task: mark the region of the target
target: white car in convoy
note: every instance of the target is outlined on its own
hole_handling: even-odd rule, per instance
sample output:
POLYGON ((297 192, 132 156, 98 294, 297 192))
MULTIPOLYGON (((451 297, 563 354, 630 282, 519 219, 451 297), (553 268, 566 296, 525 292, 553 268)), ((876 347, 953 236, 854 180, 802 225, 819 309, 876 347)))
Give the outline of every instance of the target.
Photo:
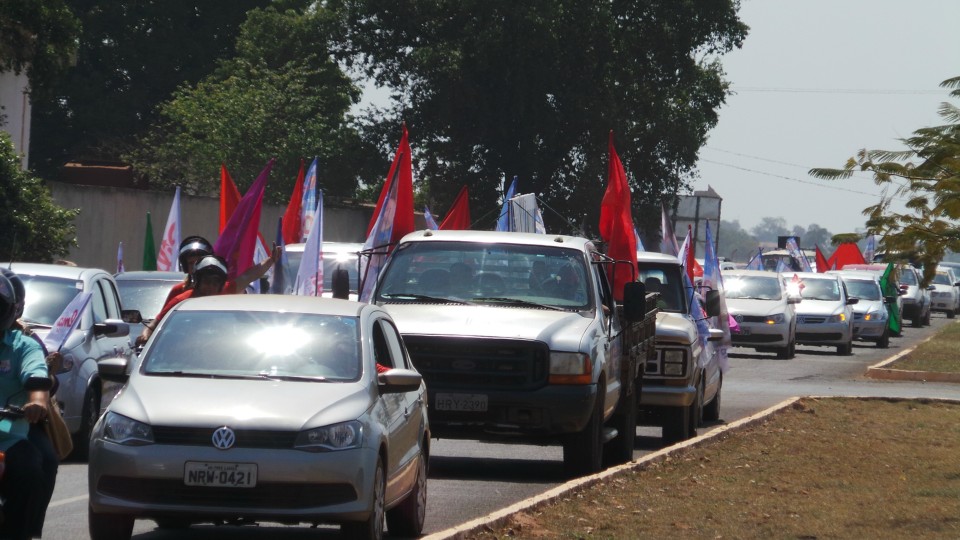
POLYGON ((938 266, 936 273, 932 282, 933 289, 931 292, 931 311, 944 312, 947 318, 954 318, 957 312, 960 311, 960 278, 957 277, 955 269, 947 266, 938 266))
POLYGON ((849 295, 858 299, 857 303, 853 305, 854 319, 854 338, 863 341, 875 342, 879 348, 888 348, 890 337, 887 303, 896 303, 896 297, 884 298, 877 276, 873 272, 863 271, 841 270, 843 271, 831 271, 826 273, 839 275, 847 289, 849 295))
POLYGON ((803 300, 796 308, 797 318, 797 344, 820 346, 835 346, 839 355, 850 355, 852 351, 852 342, 854 338, 853 324, 854 320, 852 306, 859 301, 849 296, 841 279, 838 275, 807 272, 789 272, 781 274, 791 294, 799 294, 803 300))
POLYGON ((780 359, 790 359, 795 356, 796 336, 796 324, 795 307, 801 300, 800 295, 789 295, 785 284, 779 275, 772 272, 749 270, 722 271, 727 310, 737 323, 737 329, 731 329, 731 339, 734 346, 751 347, 760 352, 775 352, 780 359))
MULTIPOLYGON (((337 242, 324 242, 322 246, 323 266, 323 288, 322 297, 332 297, 333 287, 333 278, 336 271, 341 269, 347 271, 349 282, 349 300, 356 300, 358 296, 359 270, 359 253, 363 248, 363 243, 337 242)), ((294 285, 300 263, 303 255, 305 244, 300 243, 286 245, 284 249, 288 263, 284 269, 285 293, 291 292, 294 285)))

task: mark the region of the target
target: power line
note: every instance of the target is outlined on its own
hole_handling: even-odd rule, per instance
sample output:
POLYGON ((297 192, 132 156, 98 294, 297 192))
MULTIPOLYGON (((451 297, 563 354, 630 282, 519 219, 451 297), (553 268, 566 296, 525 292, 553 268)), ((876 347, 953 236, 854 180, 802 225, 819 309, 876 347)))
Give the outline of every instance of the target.
POLYGON ((731 88, 734 92, 755 93, 806 93, 839 94, 876 95, 944 95, 945 91, 942 89, 937 90, 895 89, 830 89, 808 88, 786 88, 764 87, 744 87, 732 86, 731 88))

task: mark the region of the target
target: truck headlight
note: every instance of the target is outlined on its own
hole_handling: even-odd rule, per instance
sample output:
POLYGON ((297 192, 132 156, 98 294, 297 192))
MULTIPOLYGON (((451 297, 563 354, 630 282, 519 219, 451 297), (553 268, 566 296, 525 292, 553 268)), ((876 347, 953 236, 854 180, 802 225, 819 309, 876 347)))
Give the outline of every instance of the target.
POLYGON ((589 355, 581 353, 551 352, 550 357, 549 380, 549 384, 590 384, 592 381, 592 362, 589 355))
POLYGON ((662 373, 666 376, 684 376, 686 369, 686 351, 682 349, 664 349, 661 351, 662 365, 662 373))
POLYGON ((134 446, 141 446, 155 443, 151 426, 113 412, 107 412, 96 426, 92 438, 101 439, 123 445, 134 446))
POLYGON ((313 452, 332 451, 356 448, 361 445, 363 432, 362 425, 359 421, 350 421, 304 431, 299 433, 294 445, 296 449, 313 452))

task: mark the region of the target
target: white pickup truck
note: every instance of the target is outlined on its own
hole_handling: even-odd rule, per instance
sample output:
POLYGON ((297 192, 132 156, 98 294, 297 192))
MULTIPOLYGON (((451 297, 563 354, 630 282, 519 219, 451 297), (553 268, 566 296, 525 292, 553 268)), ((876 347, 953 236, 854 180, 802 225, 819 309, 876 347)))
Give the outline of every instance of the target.
MULTIPOLYGON (((561 441, 566 472, 576 475, 596 472, 606 463, 620 463, 632 459, 636 429, 638 376, 653 345, 655 298, 648 299, 638 283, 627 288, 623 307, 614 301, 604 267, 615 264, 586 239, 568 236, 484 231, 419 231, 405 236, 393 251, 380 274, 373 301, 388 310, 398 326, 416 368, 423 374, 428 390, 430 419, 433 436, 542 444, 561 441)), ((629 265, 619 264, 616 271, 633 272, 629 265)))
POLYGON ((717 349, 713 344, 724 336, 721 330, 708 327, 705 317, 718 315, 719 297, 716 291, 706 291, 706 314, 701 312, 690 288, 685 286, 680 261, 674 256, 651 252, 638 252, 638 279, 644 283, 647 293, 660 293, 656 326, 656 359, 647 362, 643 376, 639 415, 639 424, 662 426, 664 442, 671 444, 694 436, 702 420, 718 420, 720 414, 722 375, 717 349))

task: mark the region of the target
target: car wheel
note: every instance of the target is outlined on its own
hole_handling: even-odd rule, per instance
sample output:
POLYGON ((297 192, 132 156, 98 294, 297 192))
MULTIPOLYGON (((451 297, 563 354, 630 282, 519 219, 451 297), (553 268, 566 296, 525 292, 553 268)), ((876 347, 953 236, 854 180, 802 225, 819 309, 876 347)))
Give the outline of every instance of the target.
POLYGON ((662 434, 662 440, 665 445, 671 445, 685 440, 689 438, 690 424, 691 420, 690 415, 690 407, 677 407, 667 410, 666 416, 662 434))
POLYGON ((852 341, 842 345, 837 346, 837 355, 847 356, 852 354, 852 341))
POLYGON ((344 523, 341 527, 341 534, 349 539, 379 540, 383 537, 385 513, 384 509, 385 501, 385 474, 382 459, 378 458, 374 474, 372 507, 370 515, 365 521, 344 523))
POLYGON ((70 456, 73 460, 86 461, 89 455, 89 449, 91 433, 94 425, 99 418, 100 412, 100 395, 98 389, 93 386, 89 386, 86 391, 84 397, 81 416, 81 421, 79 429, 74 436, 74 448, 70 456))
POLYGON ((617 431, 617 436, 604 445, 603 453, 604 457, 603 461, 605 466, 622 464, 632 460, 635 444, 638 409, 637 396, 641 386, 637 384, 629 396, 623 398, 611 420, 611 424, 617 431))
POLYGON ((932 311, 928 310, 922 319, 922 324, 928 327, 931 323, 931 312, 932 311))
POLYGON ((563 444, 563 458, 565 472, 570 476, 579 476, 598 472, 602 467, 602 443, 601 439, 602 419, 602 403, 605 389, 601 386, 596 396, 594 410, 586 426, 578 433, 570 435, 563 444))
POLYGON ((795 342, 791 342, 782 348, 777 350, 777 359, 791 359, 795 357, 795 342))
POLYGON ((911 320, 911 326, 915 328, 919 328, 922 327, 922 318, 918 313, 916 317, 912 319, 911 320))
POLYGON ((116 514, 97 513, 93 511, 92 506, 88 506, 88 529, 91 540, 129 540, 132 536, 134 524, 134 518, 128 515, 116 514))
POLYGON ((885 329, 881 337, 877 342, 877 346, 880 348, 889 348, 890 336, 889 330, 885 329))
POLYGON ((688 434, 689 438, 693 438, 697 436, 697 430, 700 426, 702 422, 704 405, 705 383, 701 380, 697 394, 694 401, 691 405, 690 412, 690 420, 688 430, 688 434))
POLYGON ((704 406, 703 414, 704 420, 713 422, 720 420, 721 393, 722 389, 723 378, 721 373, 716 394, 710 402, 704 406))
POLYGON ((387 528, 391 536, 414 537, 421 534, 425 521, 427 498, 427 455, 421 452, 414 486, 405 499, 397 506, 386 512, 387 528))
POLYGON ((948 319, 952 319, 956 317, 955 316, 956 312, 953 310, 947 310, 945 314, 948 319))

